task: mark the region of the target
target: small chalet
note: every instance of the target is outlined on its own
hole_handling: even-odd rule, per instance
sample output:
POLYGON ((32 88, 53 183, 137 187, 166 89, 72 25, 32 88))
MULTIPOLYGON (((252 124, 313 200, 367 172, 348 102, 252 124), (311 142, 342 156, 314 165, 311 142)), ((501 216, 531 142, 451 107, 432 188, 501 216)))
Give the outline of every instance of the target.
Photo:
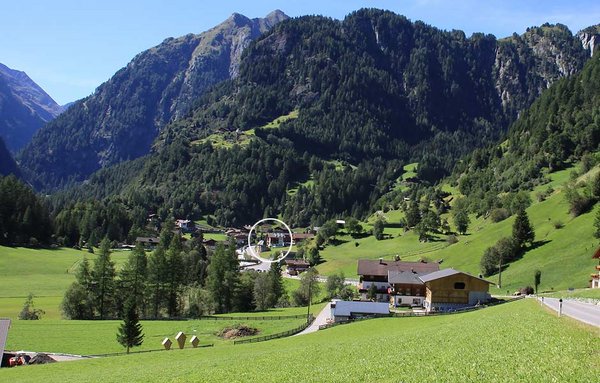
POLYGON ((353 301, 336 301, 331 303, 332 315, 335 322, 342 322, 363 317, 367 317, 388 316, 390 312, 388 303, 365 302, 353 301))
POLYGON ((160 239, 156 237, 137 237, 136 239, 136 243, 141 243, 144 247, 146 249, 155 249, 158 245, 160 241, 160 239))
POLYGON ((470 274, 449 268, 431 273, 418 278, 425 284, 426 294, 424 306, 427 311, 453 309, 477 305, 488 302, 491 298, 489 291, 489 286, 492 282, 470 275, 470 274))
POLYGON ((190 220, 185 220, 179 219, 175 221, 175 224, 177 228, 181 229, 182 232, 191 232, 195 230, 195 224, 194 222, 190 220))
POLYGON ((291 260, 285 260, 285 264, 287 268, 287 271, 289 275, 297 275, 307 270, 310 266, 310 265, 307 261, 303 260, 289 259, 291 260))
POLYGON ((599 260, 599 264, 597 265, 596 266, 596 273, 591 274, 590 285, 591 288, 600 288, 600 252, 600 248, 596 250, 596 251, 592 258, 594 259, 598 259, 599 260))
POLYGON ((389 302, 394 295, 394 303, 405 304, 413 304, 414 300, 418 298, 422 301, 424 296, 423 283, 414 278, 439 270, 439 263, 422 261, 421 262, 385 261, 381 258, 378 260, 358 260, 359 290, 362 300, 367 300, 367 294, 371 286, 375 285, 377 290, 376 301, 381 302, 389 302), (391 283, 388 279, 391 271, 395 282, 391 283), (421 294, 419 295, 404 295, 408 292, 410 294, 421 294), (397 296, 403 296, 399 299, 397 296))

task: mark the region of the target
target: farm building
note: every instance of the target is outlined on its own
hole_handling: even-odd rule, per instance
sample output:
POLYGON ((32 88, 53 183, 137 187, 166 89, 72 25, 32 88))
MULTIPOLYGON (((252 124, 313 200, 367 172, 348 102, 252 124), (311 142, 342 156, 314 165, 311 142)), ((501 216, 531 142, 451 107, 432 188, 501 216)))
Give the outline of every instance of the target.
POLYGON ((418 295, 405 295, 408 287, 410 294, 423 293, 423 283, 413 278, 439 270, 439 264, 434 262, 421 262, 385 261, 381 258, 378 260, 359 260, 357 273, 359 276, 359 291, 363 300, 367 300, 368 292, 372 285, 375 285, 377 291, 375 300, 379 302, 389 302, 394 295, 394 303, 401 301, 411 302, 417 298, 423 299, 424 294, 418 295), (391 283, 388 279, 391 272, 397 282, 391 283), (399 299, 398 296, 404 296, 399 299))
POLYGON ((489 293, 489 286, 491 282, 451 268, 438 271, 419 277, 420 280, 425 284, 426 294, 424 306, 427 311, 453 309, 471 306, 488 302, 491 297, 489 293))
POLYGON ((304 260, 299 260, 292 259, 288 260, 285 260, 285 264, 287 268, 287 271, 289 275, 297 275, 307 270, 310 266, 308 262, 304 260))
POLYGON ((425 274, 414 273, 411 271, 398 271, 390 270, 388 273, 388 282, 390 286, 389 290, 390 298, 390 302, 394 307, 403 306, 422 306, 425 298, 425 285, 419 277, 425 274))
POLYGON ((389 307, 388 303, 365 302, 351 301, 335 301, 331 303, 332 315, 335 322, 342 322, 363 317, 381 316, 385 316, 389 315, 389 307))
POLYGON ((155 249, 158 245, 160 241, 161 240, 157 237, 137 237, 136 239, 136 243, 141 243, 144 247, 146 249, 155 249))
MULTIPOLYGON (((266 243, 268 248, 277 247, 284 247, 290 245, 290 237, 289 233, 285 232, 273 232, 267 234, 266 243)), ((303 241, 314 238, 314 234, 298 233, 292 233, 291 244, 294 245, 303 241)))

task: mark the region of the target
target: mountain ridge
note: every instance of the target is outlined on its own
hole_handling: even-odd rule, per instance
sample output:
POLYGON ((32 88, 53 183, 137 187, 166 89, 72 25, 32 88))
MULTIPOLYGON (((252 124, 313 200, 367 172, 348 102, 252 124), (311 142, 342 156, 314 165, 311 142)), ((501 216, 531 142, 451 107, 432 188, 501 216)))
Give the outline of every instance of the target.
POLYGON ((176 38, 168 38, 158 45, 140 53, 106 82, 100 85, 92 95, 75 103, 61 117, 44 127, 25 149, 20 159, 29 175, 37 186, 44 185, 47 181, 35 182, 37 175, 53 168, 54 187, 72 180, 82 180, 99 168, 142 156, 149 152, 155 137, 165 124, 187 112, 192 102, 212 85, 236 75, 236 68, 244 48, 267 28, 287 18, 281 11, 274 11, 262 19, 250 19, 234 14, 222 23, 207 31, 199 34, 189 34, 176 38))
POLYGON ((4 139, 7 147, 14 152, 25 146, 37 130, 63 112, 63 108, 59 105, 37 84, 24 72, 12 69, 0 62, 0 134, 4 139))

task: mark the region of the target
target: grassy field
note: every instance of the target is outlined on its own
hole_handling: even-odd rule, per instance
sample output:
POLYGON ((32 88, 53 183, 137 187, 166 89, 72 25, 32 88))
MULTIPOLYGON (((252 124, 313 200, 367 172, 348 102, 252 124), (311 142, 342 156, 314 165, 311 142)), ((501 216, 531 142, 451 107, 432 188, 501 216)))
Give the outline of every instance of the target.
MULTIPOLYGON (((35 306, 46 311, 45 319, 60 319, 59 305, 65 290, 74 280, 74 274, 80 261, 86 256, 91 261, 96 256, 83 251, 65 248, 53 250, 45 249, 13 248, 0 246, 0 317, 16 318, 28 294, 33 292, 35 306)), ((125 262, 128 256, 128 251, 116 251, 111 256, 118 268, 125 262)))
MULTIPOLYGON (((22 350, 79 354, 88 355, 121 352, 125 350, 116 342, 116 332, 122 321, 86 321, 46 320, 44 321, 13 321, 9 334, 6 347, 11 350, 22 350)), ((259 336, 272 334, 289 330, 303 324, 304 318, 297 319, 267 320, 217 320, 159 321, 141 321, 145 337, 143 345, 135 350, 154 350, 162 348, 161 343, 165 337, 169 337, 174 342, 174 336, 181 330, 190 336, 197 335, 203 345, 213 343, 217 346, 232 344, 232 340, 224 340, 215 334, 224 328, 242 324, 259 329, 259 336)), ((271 315, 293 315, 306 313, 306 307, 303 312, 295 312, 291 314, 284 310, 271 315)), ((257 312, 254 316, 261 315, 257 312)))
POLYGON ((0 380, 14 382, 192 382, 324 382, 541 382, 584 382, 600 373, 600 354, 598 350, 598 333, 578 325, 568 318, 559 318, 542 308, 534 300, 522 300, 517 302, 474 312, 445 316, 421 318, 395 318, 371 320, 333 328, 308 335, 246 345, 141 354, 12 369, 0 372, 0 380))

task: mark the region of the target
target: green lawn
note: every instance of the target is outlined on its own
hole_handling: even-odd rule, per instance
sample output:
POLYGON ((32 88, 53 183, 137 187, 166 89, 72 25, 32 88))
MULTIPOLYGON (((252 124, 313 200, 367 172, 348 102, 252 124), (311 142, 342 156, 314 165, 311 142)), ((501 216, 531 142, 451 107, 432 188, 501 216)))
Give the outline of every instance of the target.
MULTIPOLYGON (((116 332, 122 321, 72 321, 68 320, 20 321, 12 321, 6 348, 10 350, 21 350, 81 354, 87 355, 120 352, 125 350, 116 342, 116 332)), ((256 328, 260 330, 258 336, 283 332, 299 326, 304 323, 305 317, 296 319, 266 320, 217 320, 161 321, 142 321, 145 338, 143 345, 135 350, 147 350, 160 349, 162 340, 167 336, 174 342, 174 337, 179 331, 183 331, 190 337, 194 335, 198 336, 202 344, 213 343, 217 346, 232 344, 231 340, 225 340, 215 335, 223 328, 243 324, 256 328)), ((306 307, 304 311, 291 314, 284 310, 278 315, 293 315, 306 313, 306 307)))
MULTIPOLYGON (((59 305, 65 290, 74 280, 74 274, 80 261, 86 256, 90 261, 94 259, 95 255, 88 252, 65 248, 53 250, 46 249, 13 248, 0 246, 0 317, 16 318, 21 309, 26 297, 30 292, 34 294, 34 303, 36 307, 46 311, 45 319, 60 319, 59 305)), ((111 256, 118 269, 127 259, 129 252, 125 251, 115 251, 111 256)))
POLYGON ((0 380, 14 382, 162 382, 460 382, 585 382, 600 374, 600 357, 597 332, 576 324, 568 318, 559 318, 541 307, 534 300, 523 300, 517 302, 468 313, 424 318, 393 318, 370 320, 333 328, 308 335, 246 345, 142 354, 11 369, 0 372, 0 380))

